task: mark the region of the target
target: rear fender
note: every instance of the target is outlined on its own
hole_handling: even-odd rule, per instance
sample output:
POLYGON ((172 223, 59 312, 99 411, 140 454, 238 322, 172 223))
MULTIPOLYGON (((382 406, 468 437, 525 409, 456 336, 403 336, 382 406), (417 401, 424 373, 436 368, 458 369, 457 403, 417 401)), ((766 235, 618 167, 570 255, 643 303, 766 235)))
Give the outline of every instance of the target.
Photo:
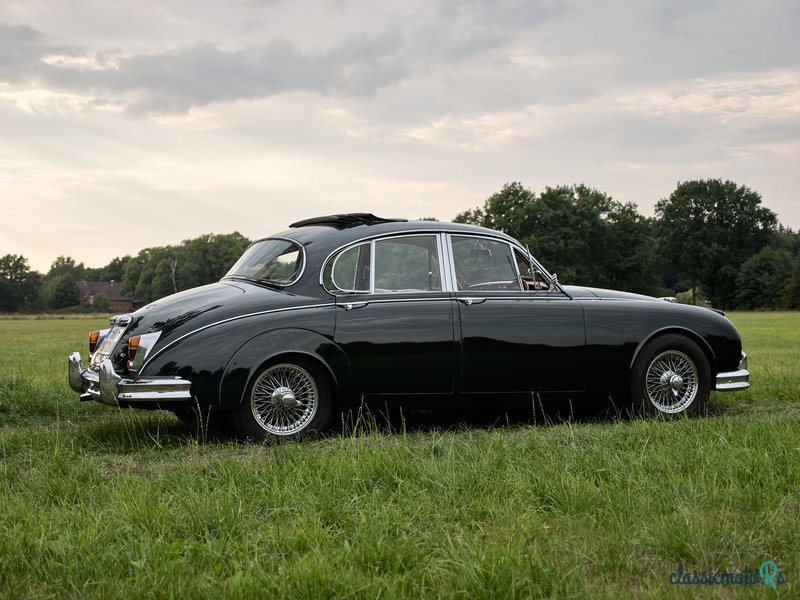
POLYGON ((344 408, 352 403, 355 393, 354 382, 355 378, 352 366, 345 353, 330 339, 312 331, 295 328, 289 328, 269 331, 252 338, 235 353, 227 365, 221 381, 219 403, 221 409, 236 409, 242 403, 247 385, 262 365, 283 355, 300 355, 314 361, 322 367, 330 377, 337 408, 344 408))

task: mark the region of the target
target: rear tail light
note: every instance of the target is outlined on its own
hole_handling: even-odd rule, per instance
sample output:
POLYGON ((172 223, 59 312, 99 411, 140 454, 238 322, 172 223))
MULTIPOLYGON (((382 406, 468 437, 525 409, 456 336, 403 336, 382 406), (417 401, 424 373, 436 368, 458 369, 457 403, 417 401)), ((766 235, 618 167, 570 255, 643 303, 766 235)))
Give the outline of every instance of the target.
POLYGON ((133 368, 133 363, 135 359, 140 345, 141 337, 137 335, 129 338, 128 343, 128 366, 127 364, 129 370, 133 368))
POLYGON ((89 333, 89 353, 92 354, 95 352, 98 342, 100 338, 100 331, 93 331, 89 333))

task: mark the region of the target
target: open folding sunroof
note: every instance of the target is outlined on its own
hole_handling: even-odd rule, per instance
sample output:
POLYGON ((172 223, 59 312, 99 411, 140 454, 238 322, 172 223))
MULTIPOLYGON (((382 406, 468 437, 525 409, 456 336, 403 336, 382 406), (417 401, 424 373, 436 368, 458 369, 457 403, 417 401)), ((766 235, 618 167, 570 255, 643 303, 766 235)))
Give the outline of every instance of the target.
POLYGON ((295 228, 307 226, 329 226, 341 229, 363 225, 370 225, 393 222, 407 222, 407 219, 397 218, 384 218, 376 216, 370 213, 348 213, 346 214, 340 214, 316 217, 299 221, 291 224, 290 227, 295 228))

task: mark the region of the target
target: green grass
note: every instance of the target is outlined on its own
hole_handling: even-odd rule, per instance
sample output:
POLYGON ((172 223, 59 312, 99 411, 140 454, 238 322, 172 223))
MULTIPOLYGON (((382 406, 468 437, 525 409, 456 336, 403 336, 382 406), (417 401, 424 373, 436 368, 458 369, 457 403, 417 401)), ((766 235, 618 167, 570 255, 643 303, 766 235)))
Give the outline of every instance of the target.
POLYGON ((0 320, 0 598, 64 597, 383 598, 618 597, 790 597, 797 594, 800 554, 800 417, 797 367, 800 362, 800 313, 733 313, 748 352, 754 388, 741 394, 713 394, 706 418, 673 422, 633 420, 539 424, 520 422, 504 427, 357 428, 357 432, 305 443, 262 446, 187 431, 170 414, 122 411, 78 401, 65 384, 67 352, 84 348, 86 331, 103 325, 103 320, 0 320), (671 586, 668 578, 679 562, 692 571, 757 569, 764 560, 776 560, 788 582, 776 594, 764 586, 671 586))

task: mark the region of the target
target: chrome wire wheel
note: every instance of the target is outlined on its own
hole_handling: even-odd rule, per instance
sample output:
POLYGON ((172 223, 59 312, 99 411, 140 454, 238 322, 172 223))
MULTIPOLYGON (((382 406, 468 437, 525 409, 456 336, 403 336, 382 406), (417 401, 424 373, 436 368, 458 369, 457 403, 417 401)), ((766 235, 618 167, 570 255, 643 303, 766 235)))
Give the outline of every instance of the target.
POLYGON ((645 386, 647 397, 654 407, 663 413, 674 414, 683 412, 693 403, 698 394, 699 374, 696 364, 687 354, 676 350, 667 350, 659 354, 652 360, 647 368, 645 380, 645 386))
POLYGON ((278 436, 290 436, 302 432, 309 424, 317 413, 320 395, 315 381, 310 373, 300 366, 292 364, 276 364, 263 371, 254 382, 250 396, 250 406, 254 419, 266 432, 278 436))

